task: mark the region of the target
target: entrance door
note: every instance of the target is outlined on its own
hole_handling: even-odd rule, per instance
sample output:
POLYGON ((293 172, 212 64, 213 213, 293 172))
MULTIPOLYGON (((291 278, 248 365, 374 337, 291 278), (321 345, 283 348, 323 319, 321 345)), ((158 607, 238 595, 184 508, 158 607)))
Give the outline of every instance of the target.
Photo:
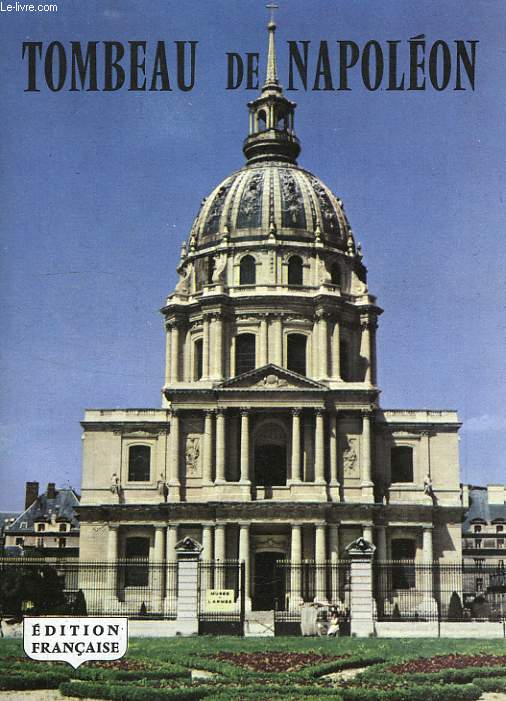
POLYGON ((269 487, 286 485, 287 460, 286 445, 268 444, 260 444, 255 447, 255 482, 257 486, 264 486, 269 487))
POLYGON ((285 557, 283 553, 277 552, 258 552, 255 557, 254 596, 253 595, 252 606, 253 610, 261 610, 265 611, 275 609, 284 610, 285 602, 285 586, 283 572, 282 568, 276 567, 276 562, 285 557))

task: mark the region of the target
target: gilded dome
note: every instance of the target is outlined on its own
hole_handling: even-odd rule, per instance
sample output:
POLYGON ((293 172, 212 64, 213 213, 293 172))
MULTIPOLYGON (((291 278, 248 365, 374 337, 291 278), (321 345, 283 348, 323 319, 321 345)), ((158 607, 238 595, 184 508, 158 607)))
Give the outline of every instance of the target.
POLYGON ((248 164, 220 182, 203 202, 191 230, 192 243, 197 250, 216 245, 227 235, 230 241, 264 239, 273 234, 280 240, 314 241, 318 237, 326 244, 345 251, 349 228, 342 203, 322 181, 311 173, 294 163, 280 161, 266 160, 248 164))

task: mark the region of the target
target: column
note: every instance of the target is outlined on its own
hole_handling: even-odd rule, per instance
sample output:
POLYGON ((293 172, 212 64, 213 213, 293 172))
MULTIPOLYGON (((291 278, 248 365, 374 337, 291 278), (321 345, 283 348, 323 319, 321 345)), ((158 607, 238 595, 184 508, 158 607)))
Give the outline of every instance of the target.
MULTIPOLYGON (((437 605, 434 598, 433 575, 433 563, 434 559, 433 548, 433 526, 425 526, 423 529, 422 544, 423 550, 422 554, 423 564, 423 579, 421 588, 423 592, 423 601, 420 607, 421 613, 433 617, 437 614, 437 605)), ((462 586, 458 587, 459 583, 455 582, 455 589, 462 597, 462 586)), ((419 587, 418 581, 416 586, 419 587)))
POLYGON ((376 385, 377 381, 377 370, 376 347, 376 334, 377 324, 376 320, 372 320, 370 327, 370 348, 369 352, 370 360, 370 365, 371 371, 370 380, 372 384, 376 385))
POLYGON ((331 566, 331 603, 336 604, 340 601, 339 592, 339 528, 338 524, 329 524, 329 551, 331 566))
POLYGON ((168 524, 167 528, 166 545, 166 559, 167 563, 174 562, 176 561, 176 554, 175 547, 177 543, 178 539, 178 528, 177 524, 168 524))
POLYGON ((171 339, 170 343, 171 347, 171 382, 174 383, 179 381, 179 347, 180 343, 179 334, 179 327, 177 322, 174 322, 171 328, 171 339))
POLYGON ((314 436, 314 432, 312 428, 310 415, 309 413, 305 415, 304 424, 304 468, 303 481, 314 481, 314 447, 313 442, 314 436))
POLYGON ((241 483, 250 484, 250 479, 249 452, 250 452, 249 437, 249 412, 245 409, 241 409, 241 428, 240 451, 240 479, 241 483))
POLYGON ((301 525, 292 525, 291 530, 291 544, 290 561, 291 565, 290 576, 290 602, 289 600, 290 609, 297 610, 301 602, 301 572, 302 550, 302 529, 301 525))
POLYGON ((224 588, 225 582, 225 566, 218 563, 223 563, 226 558, 226 527, 224 523, 217 523, 215 527, 215 546, 214 550, 215 572, 215 588, 220 589, 224 588))
POLYGON ((328 346, 327 323, 327 319, 325 313, 320 313, 318 317, 318 332, 319 372, 320 379, 326 379, 328 376, 328 346))
POLYGON ((170 326, 166 325, 166 342, 165 365, 165 385, 170 385, 171 381, 171 333, 170 326))
POLYGON ((376 563, 378 570, 378 579, 379 589, 376 600, 379 616, 384 615, 385 599, 387 595, 388 581, 388 570, 389 566, 385 563, 388 559, 387 552, 387 541, 386 526, 382 525, 376 527, 377 540, 376 563))
POLYGON ((361 332, 360 355, 365 365, 364 382, 370 383, 372 375, 371 370, 371 357, 370 350, 371 346, 370 335, 370 322, 367 320, 361 322, 361 332))
POLYGON ((239 523, 240 530, 239 533, 239 561, 244 561, 245 565, 244 575, 245 579, 245 602, 247 607, 249 608, 250 598, 250 533, 250 523, 239 523))
POLYGON ((325 524, 317 524, 315 527, 315 562, 316 566, 315 589, 316 597, 318 601, 324 601, 327 599, 326 584, 326 528, 325 524))
POLYGON ((367 542, 372 544, 373 542, 373 529, 372 525, 368 524, 363 526, 363 537, 367 542))
POLYGON ((372 486, 372 482, 371 478, 372 474, 371 461, 371 423, 372 411, 363 411, 362 414, 362 486, 368 487, 372 486))
POLYGON ((262 316, 260 320, 259 349, 259 362, 260 366, 265 366, 268 362, 268 321, 266 316, 262 316))
POLYGON ((179 415, 177 411, 173 409, 170 424, 171 446, 171 454, 168 468, 169 484, 169 501, 179 500, 179 494, 178 490, 180 485, 179 476, 180 450, 180 436, 179 415))
POLYGON ((115 602, 117 595, 117 577, 118 543, 119 525, 109 524, 107 546, 107 562, 105 580, 106 592, 105 594, 111 602, 115 602))
POLYGON ((202 379, 208 379, 209 375, 209 365, 210 351, 209 353, 210 345, 209 341, 210 339, 210 324, 208 316, 204 316, 203 323, 203 360, 202 379))
POLYGON ((213 445, 212 440, 213 420, 214 412, 211 410, 205 410, 204 427, 204 444, 203 467, 203 482, 209 484, 212 482, 212 449, 213 445))
POLYGON ((213 530, 211 524, 202 524, 202 544, 203 548, 202 553, 202 559, 205 564, 203 567, 203 581, 201 582, 202 592, 202 597, 201 601, 205 604, 206 598, 206 590, 212 589, 213 585, 212 557, 213 551, 213 530))
POLYGON ((216 413, 216 476, 215 483, 221 483, 225 482, 225 413, 224 409, 219 408, 216 413))
POLYGON ((221 314, 214 315, 212 327, 213 329, 213 349, 214 365, 213 376, 219 380, 223 379, 223 318, 221 314))
POLYGON ((339 321, 336 320, 333 331, 332 344, 332 375, 333 379, 337 380, 341 380, 340 357, 340 330, 339 321))
POLYGON ((424 564, 433 563, 433 526, 423 527, 423 560, 424 564))
POLYGON ((301 408, 292 409, 292 439, 291 474, 291 481, 295 483, 301 483, 301 456, 300 447, 301 443, 300 422, 301 408))
POLYGON ((154 594, 155 611, 160 611, 163 602, 164 592, 162 585, 164 577, 164 554, 165 526, 155 526, 153 557, 153 565, 152 570, 153 574, 152 579, 152 590, 154 594))
POLYGON ((330 462, 330 485, 334 487, 339 487, 338 475, 337 452, 337 414, 333 411, 330 415, 330 433, 329 440, 330 462))
POLYGON ((324 452, 324 418, 322 409, 317 409, 316 412, 315 437, 315 482, 318 484, 324 484, 325 480, 324 467, 325 467, 324 452))
POLYGON ((271 348, 272 346, 271 355, 271 362, 278 366, 282 367, 282 320, 280 316, 274 316, 272 322, 272 333, 271 348))

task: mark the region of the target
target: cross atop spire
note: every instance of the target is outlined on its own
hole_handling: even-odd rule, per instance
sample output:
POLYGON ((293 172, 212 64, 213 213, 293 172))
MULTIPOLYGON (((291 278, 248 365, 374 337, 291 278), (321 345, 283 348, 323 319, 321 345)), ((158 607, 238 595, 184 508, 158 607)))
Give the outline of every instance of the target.
POLYGON ((268 24, 269 37, 266 79, 263 88, 263 90, 273 89, 279 91, 280 89, 277 73, 277 68, 275 44, 275 35, 276 25, 274 19, 274 11, 279 8, 277 4, 270 3, 265 6, 270 12, 270 20, 268 24))

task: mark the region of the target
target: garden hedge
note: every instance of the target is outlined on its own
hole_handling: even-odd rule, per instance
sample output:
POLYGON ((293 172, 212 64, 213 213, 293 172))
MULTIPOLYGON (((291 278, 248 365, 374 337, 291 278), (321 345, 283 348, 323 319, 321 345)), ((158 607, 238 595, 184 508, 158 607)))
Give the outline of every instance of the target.
POLYGON ((81 698, 89 698, 104 699, 114 701, 197 701, 209 694, 209 688, 202 687, 173 689, 169 688, 155 688, 147 686, 137 686, 123 684, 99 683, 84 681, 68 681, 60 684, 60 691, 65 696, 73 696, 81 698))
POLYGON ((62 682, 68 681, 72 672, 67 670, 36 673, 32 672, 23 672, 3 674, 0 678, 0 690, 21 690, 44 689, 49 689, 58 688, 62 682))

